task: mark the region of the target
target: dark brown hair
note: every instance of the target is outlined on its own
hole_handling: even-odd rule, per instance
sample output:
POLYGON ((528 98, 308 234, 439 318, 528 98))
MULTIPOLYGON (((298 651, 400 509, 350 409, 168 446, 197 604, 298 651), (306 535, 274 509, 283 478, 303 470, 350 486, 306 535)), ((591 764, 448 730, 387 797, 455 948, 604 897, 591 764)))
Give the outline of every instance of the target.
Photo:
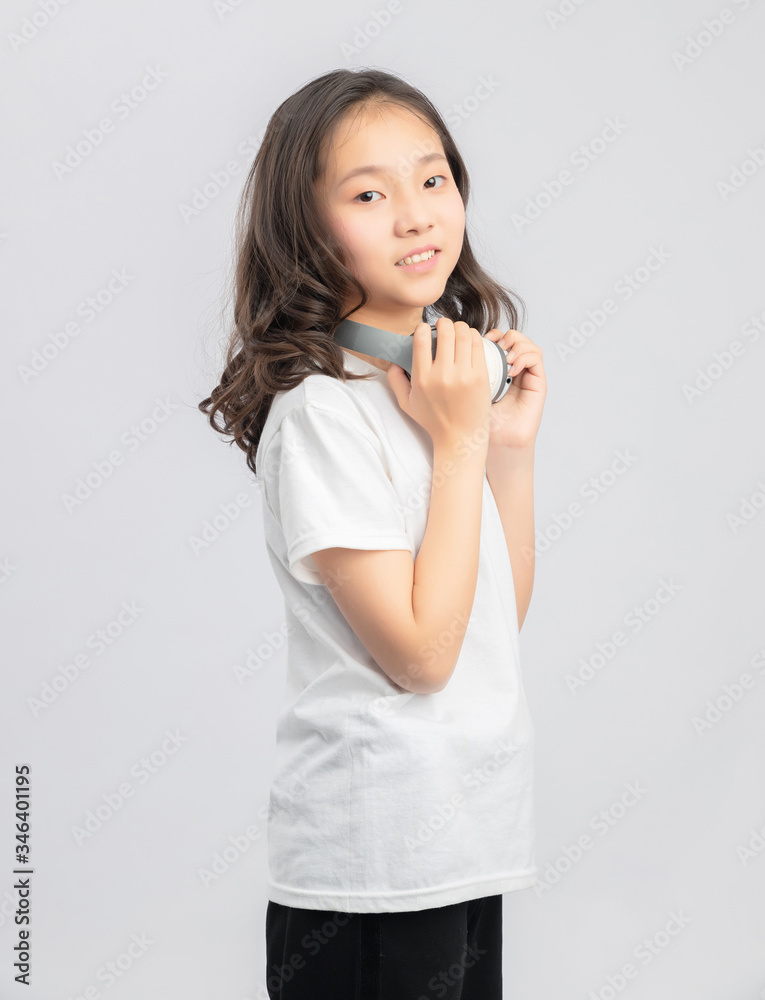
MULTIPOLYGON (((469 182, 465 164, 439 112, 423 93, 394 74, 374 69, 338 69, 311 80, 285 100, 271 117, 244 186, 236 218, 233 323, 220 382, 198 406, 216 431, 230 436, 247 455, 247 465, 257 477, 255 455, 272 400, 277 392, 293 388, 314 371, 342 380, 373 377, 345 371, 343 349, 332 340, 337 324, 368 301, 367 291, 345 264, 344 249, 328 230, 313 191, 320 174, 327 145, 348 113, 389 105, 408 109, 432 127, 440 139, 463 204, 468 208, 469 182), (341 310, 346 302, 357 302, 345 315, 341 310)), ((465 231, 461 253, 439 300, 423 310, 423 320, 433 324, 439 316, 464 321, 482 333, 500 325, 503 308, 513 329, 518 329, 518 314, 511 294, 485 272, 477 262, 465 231)))

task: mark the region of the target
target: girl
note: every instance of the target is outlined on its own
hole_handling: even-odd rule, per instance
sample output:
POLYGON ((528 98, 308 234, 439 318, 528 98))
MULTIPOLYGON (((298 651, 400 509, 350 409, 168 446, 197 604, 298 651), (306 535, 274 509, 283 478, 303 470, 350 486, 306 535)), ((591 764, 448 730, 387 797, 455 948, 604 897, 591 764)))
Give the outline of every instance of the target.
POLYGON ((464 229, 469 186, 465 165, 438 111, 422 93, 389 72, 342 69, 312 80, 287 99, 272 116, 248 177, 238 218, 234 329, 220 383, 200 405, 215 429, 233 436, 260 484, 267 551, 284 599, 288 639, 286 689, 277 722, 277 755, 268 813, 269 876, 266 921, 266 981, 269 997, 284 1000, 421 1000, 500 1000, 502 993, 502 893, 532 886, 537 870, 534 859, 533 730, 520 673, 518 634, 530 600, 533 576, 533 452, 546 391, 541 350, 515 329, 499 330, 501 309, 516 326, 514 300, 477 264, 464 229), (346 317, 414 339, 411 383, 403 367, 338 346, 332 334, 346 317), (508 352, 513 382, 505 396, 492 405, 481 329, 508 352), (434 359, 428 323, 438 325, 434 359))

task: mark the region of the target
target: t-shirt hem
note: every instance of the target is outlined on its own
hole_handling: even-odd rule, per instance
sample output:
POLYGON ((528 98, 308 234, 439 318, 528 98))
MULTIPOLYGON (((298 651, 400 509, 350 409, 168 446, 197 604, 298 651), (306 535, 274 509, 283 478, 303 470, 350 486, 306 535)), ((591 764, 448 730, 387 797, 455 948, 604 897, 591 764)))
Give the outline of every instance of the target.
POLYGON ((403 534, 381 534, 377 535, 367 532, 355 534, 333 532, 316 533, 296 539, 288 549, 288 560, 291 564, 321 548, 336 547, 361 548, 372 551, 379 543, 384 543, 384 547, 398 545, 411 551, 411 547, 408 537, 403 534))
POLYGON ((406 912, 450 905, 469 900, 530 888, 535 884, 539 868, 535 866, 522 872, 511 875, 451 884, 431 890, 418 889, 395 893, 362 894, 301 890, 278 884, 269 879, 267 886, 269 900, 282 905, 300 908, 352 913, 406 912))
POLYGON ((310 578, 310 582, 322 583, 322 579, 319 573, 303 562, 305 558, 322 549, 336 547, 369 550, 387 550, 400 549, 412 552, 409 540, 405 535, 385 534, 375 535, 367 532, 355 535, 346 533, 342 534, 335 532, 321 532, 296 539, 288 550, 287 561, 292 575, 302 582, 308 582, 306 577, 310 578))

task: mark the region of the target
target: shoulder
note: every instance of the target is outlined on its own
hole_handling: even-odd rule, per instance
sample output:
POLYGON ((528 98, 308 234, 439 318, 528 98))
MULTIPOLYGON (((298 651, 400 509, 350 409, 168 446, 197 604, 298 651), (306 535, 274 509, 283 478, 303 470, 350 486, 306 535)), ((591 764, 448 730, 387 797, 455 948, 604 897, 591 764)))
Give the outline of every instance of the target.
POLYGON ((293 434, 297 428, 306 435, 327 436, 337 439, 355 437, 377 446, 378 442, 369 418, 372 405, 367 389, 369 383, 365 380, 354 380, 346 382, 320 373, 311 373, 292 389, 277 393, 273 399, 262 431, 257 455, 265 455, 271 444, 278 441, 285 426, 289 426, 293 434))

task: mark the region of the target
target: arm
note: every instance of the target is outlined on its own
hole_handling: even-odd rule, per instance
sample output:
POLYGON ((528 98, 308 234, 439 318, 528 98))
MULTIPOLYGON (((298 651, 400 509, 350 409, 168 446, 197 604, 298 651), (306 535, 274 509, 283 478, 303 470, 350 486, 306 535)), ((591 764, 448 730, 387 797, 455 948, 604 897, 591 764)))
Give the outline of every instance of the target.
POLYGON ((462 646, 474 600, 478 574, 483 486, 486 448, 474 449, 466 456, 449 446, 437 444, 434 449, 433 475, 427 526, 414 568, 412 607, 418 637, 414 662, 421 662, 424 657, 437 678, 437 691, 445 686, 454 671, 462 646))
POLYGON ((520 631, 532 596, 535 565, 533 491, 534 444, 529 446, 517 448, 490 446, 486 463, 486 475, 500 514, 513 574, 518 617, 518 627, 520 631))
POLYGON ((428 518, 424 537, 415 562, 409 551, 395 550, 364 551, 337 547, 313 552, 313 559, 338 608, 374 660, 395 683, 413 693, 428 694, 444 689, 457 664, 474 599, 478 574, 482 498, 486 448, 473 449, 467 456, 448 444, 435 445, 428 518))

